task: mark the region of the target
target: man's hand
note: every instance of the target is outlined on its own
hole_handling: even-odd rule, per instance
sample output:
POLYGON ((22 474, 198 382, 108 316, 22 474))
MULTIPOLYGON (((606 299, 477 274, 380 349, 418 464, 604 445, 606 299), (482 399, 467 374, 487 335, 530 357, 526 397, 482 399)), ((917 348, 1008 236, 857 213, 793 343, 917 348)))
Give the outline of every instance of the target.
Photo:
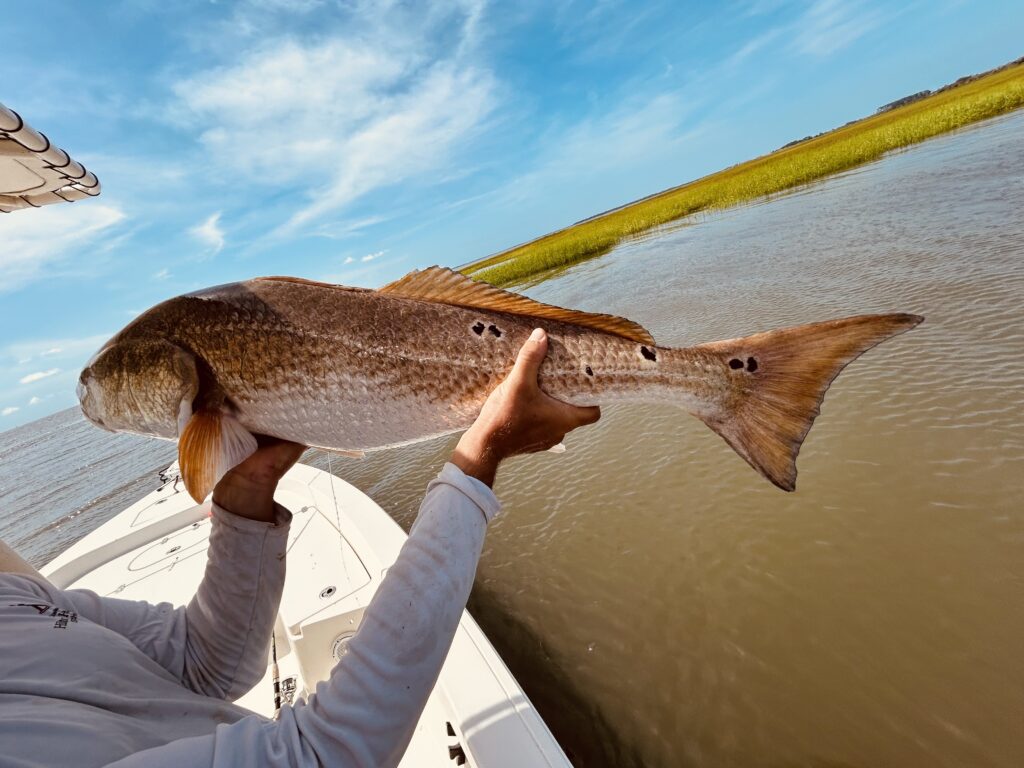
POLYGON ((305 450, 305 446, 290 442, 257 435, 259 446, 255 453, 225 474, 217 484, 213 493, 213 499, 216 504, 238 516, 266 522, 274 522, 274 506, 273 497, 277 484, 283 476, 298 460, 305 450))
POLYGON ((520 351, 513 369, 502 383, 490 394, 478 418, 460 440, 450 460, 466 474, 477 478, 489 486, 493 485, 497 468, 501 461, 510 456, 546 450, 560 443, 567 433, 581 426, 596 422, 600 417, 600 409, 596 406, 578 407, 554 399, 540 390, 537 379, 539 370, 547 352, 547 335, 542 329, 536 329, 520 351))

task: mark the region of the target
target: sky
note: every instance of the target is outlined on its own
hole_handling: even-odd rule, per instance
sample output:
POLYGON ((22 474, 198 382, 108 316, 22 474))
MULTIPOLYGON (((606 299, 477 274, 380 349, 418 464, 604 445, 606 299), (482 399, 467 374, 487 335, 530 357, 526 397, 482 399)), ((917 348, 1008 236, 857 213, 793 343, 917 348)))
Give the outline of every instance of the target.
POLYGON ((1015 1, 897 0, 574 1, 496 2, 453 0, 432 3, 313 0, 109 0, 103 3, 10 0, 0 19, 0 48, 4 53, 0 100, 101 178, 100 198, 0 216, 0 432, 75 404, 77 374, 94 351, 135 316, 161 300, 206 286, 277 273, 372 288, 430 264, 458 266, 618 205, 709 173, 876 111, 881 104, 1024 56, 1024 4, 1015 1))

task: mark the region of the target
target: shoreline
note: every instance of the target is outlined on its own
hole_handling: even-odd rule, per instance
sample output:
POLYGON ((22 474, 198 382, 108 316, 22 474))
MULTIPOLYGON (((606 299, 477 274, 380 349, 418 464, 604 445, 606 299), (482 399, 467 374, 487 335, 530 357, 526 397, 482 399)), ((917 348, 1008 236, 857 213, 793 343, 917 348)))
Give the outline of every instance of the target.
POLYGON ((768 154, 589 217, 564 228, 460 267, 463 274, 500 286, 510 286, 603 255, 628 238, 700 212, 720 210, 755 201, 804 186, 877 159, 892 150, 909 146, 983 120, 1024 108, 1024 58, 1019 60, 982 74, 961 79, 930 94, 893 108, 888 104, 875 113, 820 135, 797 140, 768 154))

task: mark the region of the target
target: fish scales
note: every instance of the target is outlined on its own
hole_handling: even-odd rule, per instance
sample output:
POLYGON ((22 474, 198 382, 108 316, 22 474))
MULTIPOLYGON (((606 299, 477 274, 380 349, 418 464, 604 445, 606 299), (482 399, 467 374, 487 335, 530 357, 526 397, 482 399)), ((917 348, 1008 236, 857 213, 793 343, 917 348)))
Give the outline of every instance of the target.
POLYGON ((858 316, 682 349, 657 346, 645 330, 625 319, 552 308, 435 267, 375 291, 283 278, 262 278, 213 288, 166 301, 140 316, 103 347, 83 372, 78 390, 85 414, 102 427, 180 440, 183 465, 203 464, 201 491, 256 446, 252 435, 263 434, 332 450, 365 451, 426 439, 468 428, 491 390, 509 373, 517 353, 534 327, 544 327, 550 341, 539 375, 540 387, 554 397, 582 406, 614 402, 650 402, 681 407, 703 420, 764 476, 787 491, 795 486, 795 457, 831 381, 846 364, 871 346, 918 323, 920 317, 903 314, 858 316))
MULTIPOLYGON (((237 409, 240 422, 252 431, 290 439, 301 433, 308 443, 327 448, 369 450, 468 428, 490 390, 508 373, 516 353, 537 323, 518 316, 351 291, 316 302, 317 287, 271 282, 254 290, 245 284, 178 300, 167 312, 179 318, 166 338, 204 359, 214 371, 217 381, 237 409), (482 335, 472 331, 477 322, 485 325, 482 335), (188 323, 187 317, 204 317, 202 323, 188 323)), ((662 368, 641 356, 642 345, 562 323, 548 323, 549 355, 541 369, 540 385, 554 396, 580 405, 619 400, 663 401, 670 398, 669 351, 663 348, 662 368)))

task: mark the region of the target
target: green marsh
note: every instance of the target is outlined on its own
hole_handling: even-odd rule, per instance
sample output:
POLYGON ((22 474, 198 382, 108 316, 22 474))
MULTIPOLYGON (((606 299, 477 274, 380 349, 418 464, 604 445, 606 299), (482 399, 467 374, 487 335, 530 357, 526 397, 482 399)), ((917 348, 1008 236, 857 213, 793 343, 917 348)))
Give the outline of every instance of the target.
POLYGON ((885 153, 1024 106, 1024 64, 1015 64, 982 76, 966 84, 948 88, 913 103, 883 112, 620 208, 463 267, 464 274, 498 285, 513 285, 537 275, 606 253, 623 239, 698 212, 725 208, 788 190, 877 159, 885 153))

